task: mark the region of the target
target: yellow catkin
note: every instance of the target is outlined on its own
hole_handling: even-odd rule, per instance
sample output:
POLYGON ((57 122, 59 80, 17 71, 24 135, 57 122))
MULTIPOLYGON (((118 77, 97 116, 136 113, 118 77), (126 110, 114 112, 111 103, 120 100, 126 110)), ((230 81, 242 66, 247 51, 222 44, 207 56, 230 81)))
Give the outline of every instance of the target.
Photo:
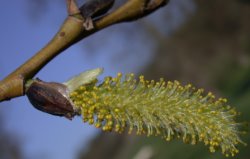
POLYGON ((204 89, 196 89, 190 84, 183 86, 177 81, 166 83, 162 78, 158 81, 148 81, 144 79, 144 76, 140 76, 138 81, 135 79, 134 74, 127 74, 123 80, 122 74, 118 73, 117 77, 106 77, 104 81, 98 85, 96 80, 89 84, 81 86, 70 95, 71 100, 74 102, 75 106, 81 113, 83 117, 83 121, 95 125, 95 127, 100 128, 104 131, 114 131, 120 133, 127 129, 130 134, 133 130, 137 135, 144 134, 148 136, 162 136, 167 142, 176 137, 181 138, 185 143, 196 144, 199 140, 209 147, 210 152, 214 152, 219 149, 227 156, 233 156, 240 151, 236 147, 239 143, 243 143, 239 137, 238 123, 235 122, 235 118, 238 113, 232 108, 226 104, 227 100, 222 98, 216 100, 214 95, 210 91, 207 95, 203 95, 204 89))

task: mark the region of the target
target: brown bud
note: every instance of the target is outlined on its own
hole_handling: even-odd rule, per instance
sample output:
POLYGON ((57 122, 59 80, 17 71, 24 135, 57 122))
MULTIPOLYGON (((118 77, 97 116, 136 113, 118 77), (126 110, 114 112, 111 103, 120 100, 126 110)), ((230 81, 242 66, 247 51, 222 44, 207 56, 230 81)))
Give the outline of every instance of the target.
POLYGON ((39 110, 53 115, 59 116, 63 116, 71 120, 76 114, 72 103, 69 97, 69 91, 67 87, 64 84, 52 82, 45 82, 39 79, 35 79, 28 87, 26 91, 26 94, 29 100, 34 107, 39 110))
POLYGON ((116 0, 89 0, 85 2, 79 9, 83 17, 86 18, 88 17, 95 18, 105 14, 106 13, 110 10, 113 5, 115 1, 116 0))

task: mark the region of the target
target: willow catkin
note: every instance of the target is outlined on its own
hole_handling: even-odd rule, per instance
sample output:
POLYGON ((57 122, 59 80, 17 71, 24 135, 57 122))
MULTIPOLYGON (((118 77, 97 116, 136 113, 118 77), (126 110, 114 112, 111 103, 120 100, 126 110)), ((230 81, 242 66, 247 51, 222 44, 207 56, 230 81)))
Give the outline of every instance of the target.
POLYGON ((127 129, 129 134, 134 130, 138 135, 143 134, 150 136, 160 136, 168 141, 176 137, 181 138, 186 143, 196 144, 199 140, 209 147, 210 152, 215 152, 218 148, 227 156, 233 156, 239 151, 236 146, 240 143, 244 144, 239 137, 240 132, 238 128, 239 123, 235 123, 235 118, 238 114, 235 110, 226 104, 226 99, 219 98, 217 101, 212 93, 203 96, 203 89, 196 89, 190 84, 182 87, 178 81, 166 83, 162 78, 157 82, 153 80, 149 81, 145 80, 141 75, 137 81, 133 74, 127 74, 123 80, 122 74, 118 73, 117 77, 106 77, 102 84, 97 84, 97 79, 89 84, 81 86, 70 94, 71 99, 82 116, 84 122, 88 122, 105 131, 115 131, 120 133, 127 129))

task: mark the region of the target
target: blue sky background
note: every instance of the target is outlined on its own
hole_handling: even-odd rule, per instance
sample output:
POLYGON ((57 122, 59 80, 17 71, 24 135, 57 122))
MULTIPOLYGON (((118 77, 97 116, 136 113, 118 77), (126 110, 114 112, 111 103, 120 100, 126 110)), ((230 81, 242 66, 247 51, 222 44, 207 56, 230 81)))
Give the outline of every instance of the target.
MULTIPOLYGON (((28 101, 26 97, 19 97, 6 102, 0 103, 0 112, 4 119, 5 130, 17 136, 21 145, 26 158, 47 159, 69 159, 76 158, 77 153, 94 137, 99 130, 82 122, 79 116, 71 121, 66 119, 46 114, 34 109, 28 101)), ((98 33, 82 42, 73 46, 57 57, 42 69, 37 75, 41 80, 62 82, 79 73, 85 70, 100 67, 105 67, 105 72, 101 77, 108 75, 114 75, 118 72, 139 72, 150 60, 153 55, 152 51, 154 46, 149 41, 141 40, 144 36, 137 34, 131 35, 133 40, 137 42, 132 43, 130 39, 124 38, 124 34, 120 28, 132 30, 134 26, 140 23, 134 24, 124 24, 111 27, 98 33)), ((0 33, 0 79, 2 79, 42 48, 54 35, 67 15, 65 6, 57 1, 49 1, 43 12, 39 14, 31 10, 28 4, 29 0, 20 1, 18 0, 1 1, 0 20, 1 18, 0 33), (34 16, 29 15, 34 13, 34 16)), ((177 17, 168 19, 168 26, 158 26, 165 32, 170 33, 180 25, 185 17, 178 6, 180 3, 190 5, 191 3, 186 0, 177 0, 170 3, 168 7, 170 12, 177 17)), ((157 18, 158 12, 148 18, 154 22, 157 18)))

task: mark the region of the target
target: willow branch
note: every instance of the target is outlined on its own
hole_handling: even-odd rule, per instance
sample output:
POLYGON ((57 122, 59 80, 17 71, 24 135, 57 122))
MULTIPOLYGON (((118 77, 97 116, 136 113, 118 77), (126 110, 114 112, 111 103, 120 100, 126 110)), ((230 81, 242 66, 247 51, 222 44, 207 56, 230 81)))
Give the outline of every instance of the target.
POLYGON ((96 32, 114 24, 125 22, 133 21, 137 19, 141 18, 151 13, 161 7, 167 4, 168 0, 129 0, 124 4, 114 11, 109 14, 102 17, 94 21, 94 29, 90 30, 84 30, 83 23, 85 19, 81 14, 74 0, 67 0, 68 12, 68 16, 65 20, 58 32, 50 42, 25 63, 19 67, 0 82, 0 101, 7 100, 16 97, 21 96, 25 94, 25 84, 27 80, 31 78, 50 61, 56 56, 69 47, 74 44, 88 36, 96 32))

